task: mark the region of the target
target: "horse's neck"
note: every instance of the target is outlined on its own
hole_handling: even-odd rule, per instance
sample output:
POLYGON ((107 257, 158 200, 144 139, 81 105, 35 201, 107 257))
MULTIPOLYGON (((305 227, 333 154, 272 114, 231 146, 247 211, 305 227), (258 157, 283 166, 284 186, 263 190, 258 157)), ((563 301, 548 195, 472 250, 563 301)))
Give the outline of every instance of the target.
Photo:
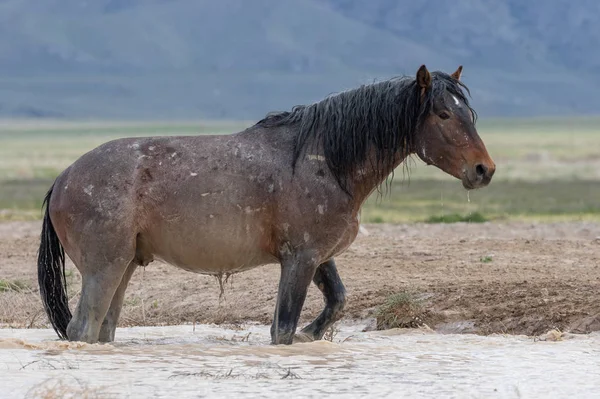
POLYGON ((373 168, 377 168, 377 161, 373 150, 364 165, 357 169, 352 179, 353 197, 359 207, 360 207, 372 192, 384 182, 387 177, 409 156, 402 151, 399 151, 394 158, 392 166, 387 169, 378 171, 373 168))

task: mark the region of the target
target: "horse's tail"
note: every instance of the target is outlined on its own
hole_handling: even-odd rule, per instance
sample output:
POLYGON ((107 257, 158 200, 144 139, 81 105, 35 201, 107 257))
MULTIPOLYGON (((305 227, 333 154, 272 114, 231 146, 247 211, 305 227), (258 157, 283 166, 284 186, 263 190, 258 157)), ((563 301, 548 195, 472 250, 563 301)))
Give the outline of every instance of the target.
POLYGON ((42 204, 46 206, 43 222, 40 245, 38 255, 38 280, 42 302, 48 317, 55 331, 61 339, 67 339, 67 327, 72 317, 68 304, 68 300, 65 273, 65 257, 64 250, 57 235, 49 215, 49 204, 54 186, 54 184, 47 193, 42 204))

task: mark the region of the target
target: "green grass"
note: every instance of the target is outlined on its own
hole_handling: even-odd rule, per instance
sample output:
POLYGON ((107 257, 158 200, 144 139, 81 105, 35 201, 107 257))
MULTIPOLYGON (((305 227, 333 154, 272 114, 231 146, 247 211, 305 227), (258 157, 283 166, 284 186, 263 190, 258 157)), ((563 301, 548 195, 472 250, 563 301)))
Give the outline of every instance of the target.
POLYGON ((478 212, 474 213, 465 215, 461 215, 456 213, 444 215, 436 216, 432 216, 428 217, 425 221, 427 223, 457 223, 461 222, 474 223, 482 223, 490 221, 478 212))
MULTIPOLYGON (((430 223, 479 222, 501 220, 600 220, 600 119, 596 118, 566 119, 518 119, 482 120, 478 126, 480 134, 497 166, 497 171, 490 186, 480 190, 471 191, 468 197, 460 182, 432 166, 426 166, 415 158, 409 164, 409 174, 401 168, 396 172, 390 192, 381 196, 374 194, 363 207, 362 221, 371 223, 398 222, 425 222, 430 223)), ((221 134, 239 131, 249 124, 234 122, 135 123, 129 122, 30 122, 9 123, 0 121, 0 220, 21 220, 40 219, 42 199, 56 176, 81 155, 106 141, 127 136, 198 134, 221 134)))
POLYGON ((493 182, 486 188, 469 192, 469 197, 459 181, 453 179, 446 181, 426 179, 428 180, 414 180, 409 184, 398 181, 394 183, 390 194, 381 197, 373 196, 365 203, 361 220, 368 223, 401 222, 453 223, 462 221, 475 223, 490 220, 536 220, 540 221, 565 220, 600 220, 600 181, 588 180, 499 181, 493 182))
POLYGON ((480 258, 480 262, 485 263, 491 263, 493 261, 493 257, 491 255, 487 255, 480 258))

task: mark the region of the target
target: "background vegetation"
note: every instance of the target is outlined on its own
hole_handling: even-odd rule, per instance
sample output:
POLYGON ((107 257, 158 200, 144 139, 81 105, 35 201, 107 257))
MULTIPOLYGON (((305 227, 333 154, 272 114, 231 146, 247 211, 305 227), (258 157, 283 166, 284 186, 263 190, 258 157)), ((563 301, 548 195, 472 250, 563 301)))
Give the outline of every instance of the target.
MULTIPOLYGON (((479 131, 498 167, 492 184, 488 188, 466 192, 460 182, 432 166, 426 166, 415 157, 405 167, 397 170, 390 190, 374 194, 365 205, 362 220, 366 222, 482 222, 490 220, 600 220, 600 119, 593 118, 561 119, 490 119, 479 122, 479 131)), ((249 124, 240 122, 190 122, 172 123, 96 122, 47 122, 3 122, 0 126, 0 220, 24 220, 41 218, 40 206, 45 192, 59 173, 82 154, 100 144, 114 138, 129 136, 228 133, 239 131, 249 124)))

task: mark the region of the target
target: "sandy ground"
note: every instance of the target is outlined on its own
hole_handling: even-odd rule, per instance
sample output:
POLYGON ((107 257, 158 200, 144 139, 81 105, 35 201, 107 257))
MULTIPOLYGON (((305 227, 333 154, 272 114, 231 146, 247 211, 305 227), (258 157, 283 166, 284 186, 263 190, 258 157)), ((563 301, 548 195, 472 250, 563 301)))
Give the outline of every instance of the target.
MULTIPOLYGON (((500 223, 436 225, 367 225, 368 235, 360 236, 350 249, 336 260, 348 293, 348 303, 344 318, 363 321, 368 329, 375 310, 390 294, 408 290, 417 293, 426 299, 426 312, 422 317, 431 328, 443 332, 501 333, 538 335, 553 329, 578 333, 600 330, 600 223, 573 222, 549 224, 500 223)), ((129 287, 120 326, 196 323, 223 323, 228 325, 248 321, 270 323, 274 309, 279 271, 278 265, 270 265, 232 276, 225 286, 224 296, 220 298, 220 287, 215 277, 196 275, 155 261, 146 268, 138 268, 129 287)), ((41 224, 37 222, 0 223, 0 280, 24 282, 23 290, 0 290, 0 325, 15 327, 44 327, 47 321, 41 307, 36 279, 36 254, 41 224)), ((323 301, 317 288, 312 285, 301 316, 304 324, 321 312, 323 301)), ((76 303, 80 286, 79 276, 76 271, 68 278, 72 309, 76 303)), ((67 269, 75 269, 69 262, 67 269)))

